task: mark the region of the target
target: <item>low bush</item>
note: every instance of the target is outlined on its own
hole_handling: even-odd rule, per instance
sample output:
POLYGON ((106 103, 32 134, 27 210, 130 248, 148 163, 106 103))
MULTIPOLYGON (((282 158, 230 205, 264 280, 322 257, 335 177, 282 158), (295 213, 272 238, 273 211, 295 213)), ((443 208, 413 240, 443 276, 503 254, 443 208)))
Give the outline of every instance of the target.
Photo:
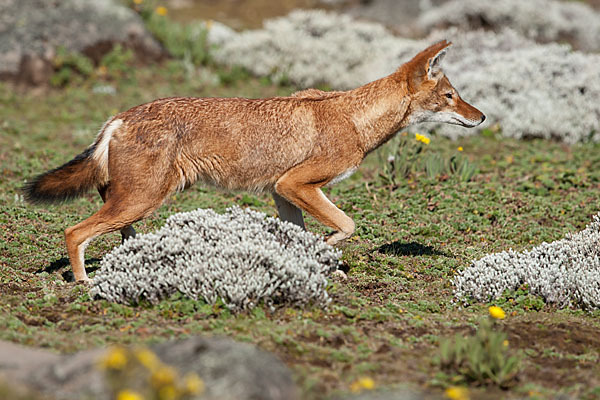
POLYGON ((233 207, 224 214, 218 214, 211 210, 199 209, 191 212, 175 214, 169 218, 163 227, 154 233, 139 235, 126 241, 103 258, 100 269, 95 275, 90 293, 94 296, 121 303, 138 303, 145 300, 154 303, 177 293, 212 304, 221 301, 231 310, 238 311, 252 308, 262 302, 269 306, 281 304, 305 304, 311 302, 324 305, 330 300, 326 291, 327 275, 338 268, 341 252, 328 245, 319 237, 293 224, 269 217, 262 213, 233 207))
POLYGON ((525 284, 530 294, 543 298, 546 303, 553 303, 561 307, 574 306, 589 310, 600 309, 600 214, 597 214, 585 229, 577 233, 568 235, 563 239, 539 245, 528 251, 518 252, 510 250, 488 255, 476 261, 472 262, 471 266, 460 272, 453 280, 455 297, 464 301, 472 298, 483 302, 502 297, 505 293, 522 289, 525 284))

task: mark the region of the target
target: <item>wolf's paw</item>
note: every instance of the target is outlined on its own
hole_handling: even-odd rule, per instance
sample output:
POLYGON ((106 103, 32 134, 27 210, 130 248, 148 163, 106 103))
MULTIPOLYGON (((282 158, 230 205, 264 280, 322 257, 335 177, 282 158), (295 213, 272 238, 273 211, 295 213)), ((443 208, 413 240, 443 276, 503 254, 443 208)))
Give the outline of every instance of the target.
POLYGON ((90 287, 92 286, 92 279, 88 278, 90 277, 84 277, 86 278, 79 279, 75 281, 76 284, 85 286, 90 287))

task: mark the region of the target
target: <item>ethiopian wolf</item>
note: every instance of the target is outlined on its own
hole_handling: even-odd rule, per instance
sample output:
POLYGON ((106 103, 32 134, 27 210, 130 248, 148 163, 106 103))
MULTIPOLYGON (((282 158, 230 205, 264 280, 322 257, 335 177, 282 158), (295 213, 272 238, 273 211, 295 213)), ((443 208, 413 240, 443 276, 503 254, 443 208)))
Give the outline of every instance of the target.
POLYGON ((93 144, 71 161, 28 182, 23 189, 30 202, 61 202, 81 195, 95 187, 105 203, 100 210, 82 222, 65 230, 67 250, 76 281, 89 281, 84 266, 84 251, 91 239, 108 232, 120 230, 124 238, 135 235, 132 224, 148 216, 161 205, 169 194, 184 189, 197 181, 223 188, 235 190, 270 191, 274 195, 281 217, 303 225, 301 209, 335 231, 325 240, 333 245, 351 236, 355 228, 354 221, 325 197, 320 188, 349 176, 359 166, 366 155, 390 139, 401 129, 408 125, 426 121, 442 122, 470 127, 478 126, 485 118, 480 111, 463 101, 439 67, 439 63, 450 43, 442 40, 421 52, 390 75, 350 91, 328 92, 310 89, 289 96, 262 99, 177 97, 161 99, 134 107, 111 118, 104 124, 93 144))

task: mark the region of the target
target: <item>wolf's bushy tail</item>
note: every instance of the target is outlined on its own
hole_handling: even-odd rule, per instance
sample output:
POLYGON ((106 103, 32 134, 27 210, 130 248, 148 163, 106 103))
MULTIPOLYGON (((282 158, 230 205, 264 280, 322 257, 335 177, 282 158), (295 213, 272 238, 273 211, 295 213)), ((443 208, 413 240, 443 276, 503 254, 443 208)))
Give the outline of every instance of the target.
POLYGON ((83 195, 91 188, 101 185, 101 174, 97 163, 93 156, 97 144, 95 143, 83 152, 70 161, 63 165, 40 175, 24 185, 22 189, 26 200, 33 203, 49 203, 64 202, 83 195))

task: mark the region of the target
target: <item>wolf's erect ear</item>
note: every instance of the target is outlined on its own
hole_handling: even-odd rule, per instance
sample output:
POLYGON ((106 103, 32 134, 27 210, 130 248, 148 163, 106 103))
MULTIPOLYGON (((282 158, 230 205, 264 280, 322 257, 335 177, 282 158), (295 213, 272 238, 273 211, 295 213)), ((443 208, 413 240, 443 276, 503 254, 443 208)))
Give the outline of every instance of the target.
POLYGON ((417 86, 425 80, 428 79, 434 79, 440 70, 440 63, 444 56, 448 48, 453 43, 443 40, 427 48, 416 55, 412 60, 407 63, 412 70, 411 78, 413 85, 417 86))
POLYGON ((433 78, 441 69, 440 64, 445 55, 447 50, 451 43, 443 41, 445 42, 445 46, 443 47, 432 56, 434 57, 429 58, 427 66, 427 75, 429 79, 433 79, 433 78))

